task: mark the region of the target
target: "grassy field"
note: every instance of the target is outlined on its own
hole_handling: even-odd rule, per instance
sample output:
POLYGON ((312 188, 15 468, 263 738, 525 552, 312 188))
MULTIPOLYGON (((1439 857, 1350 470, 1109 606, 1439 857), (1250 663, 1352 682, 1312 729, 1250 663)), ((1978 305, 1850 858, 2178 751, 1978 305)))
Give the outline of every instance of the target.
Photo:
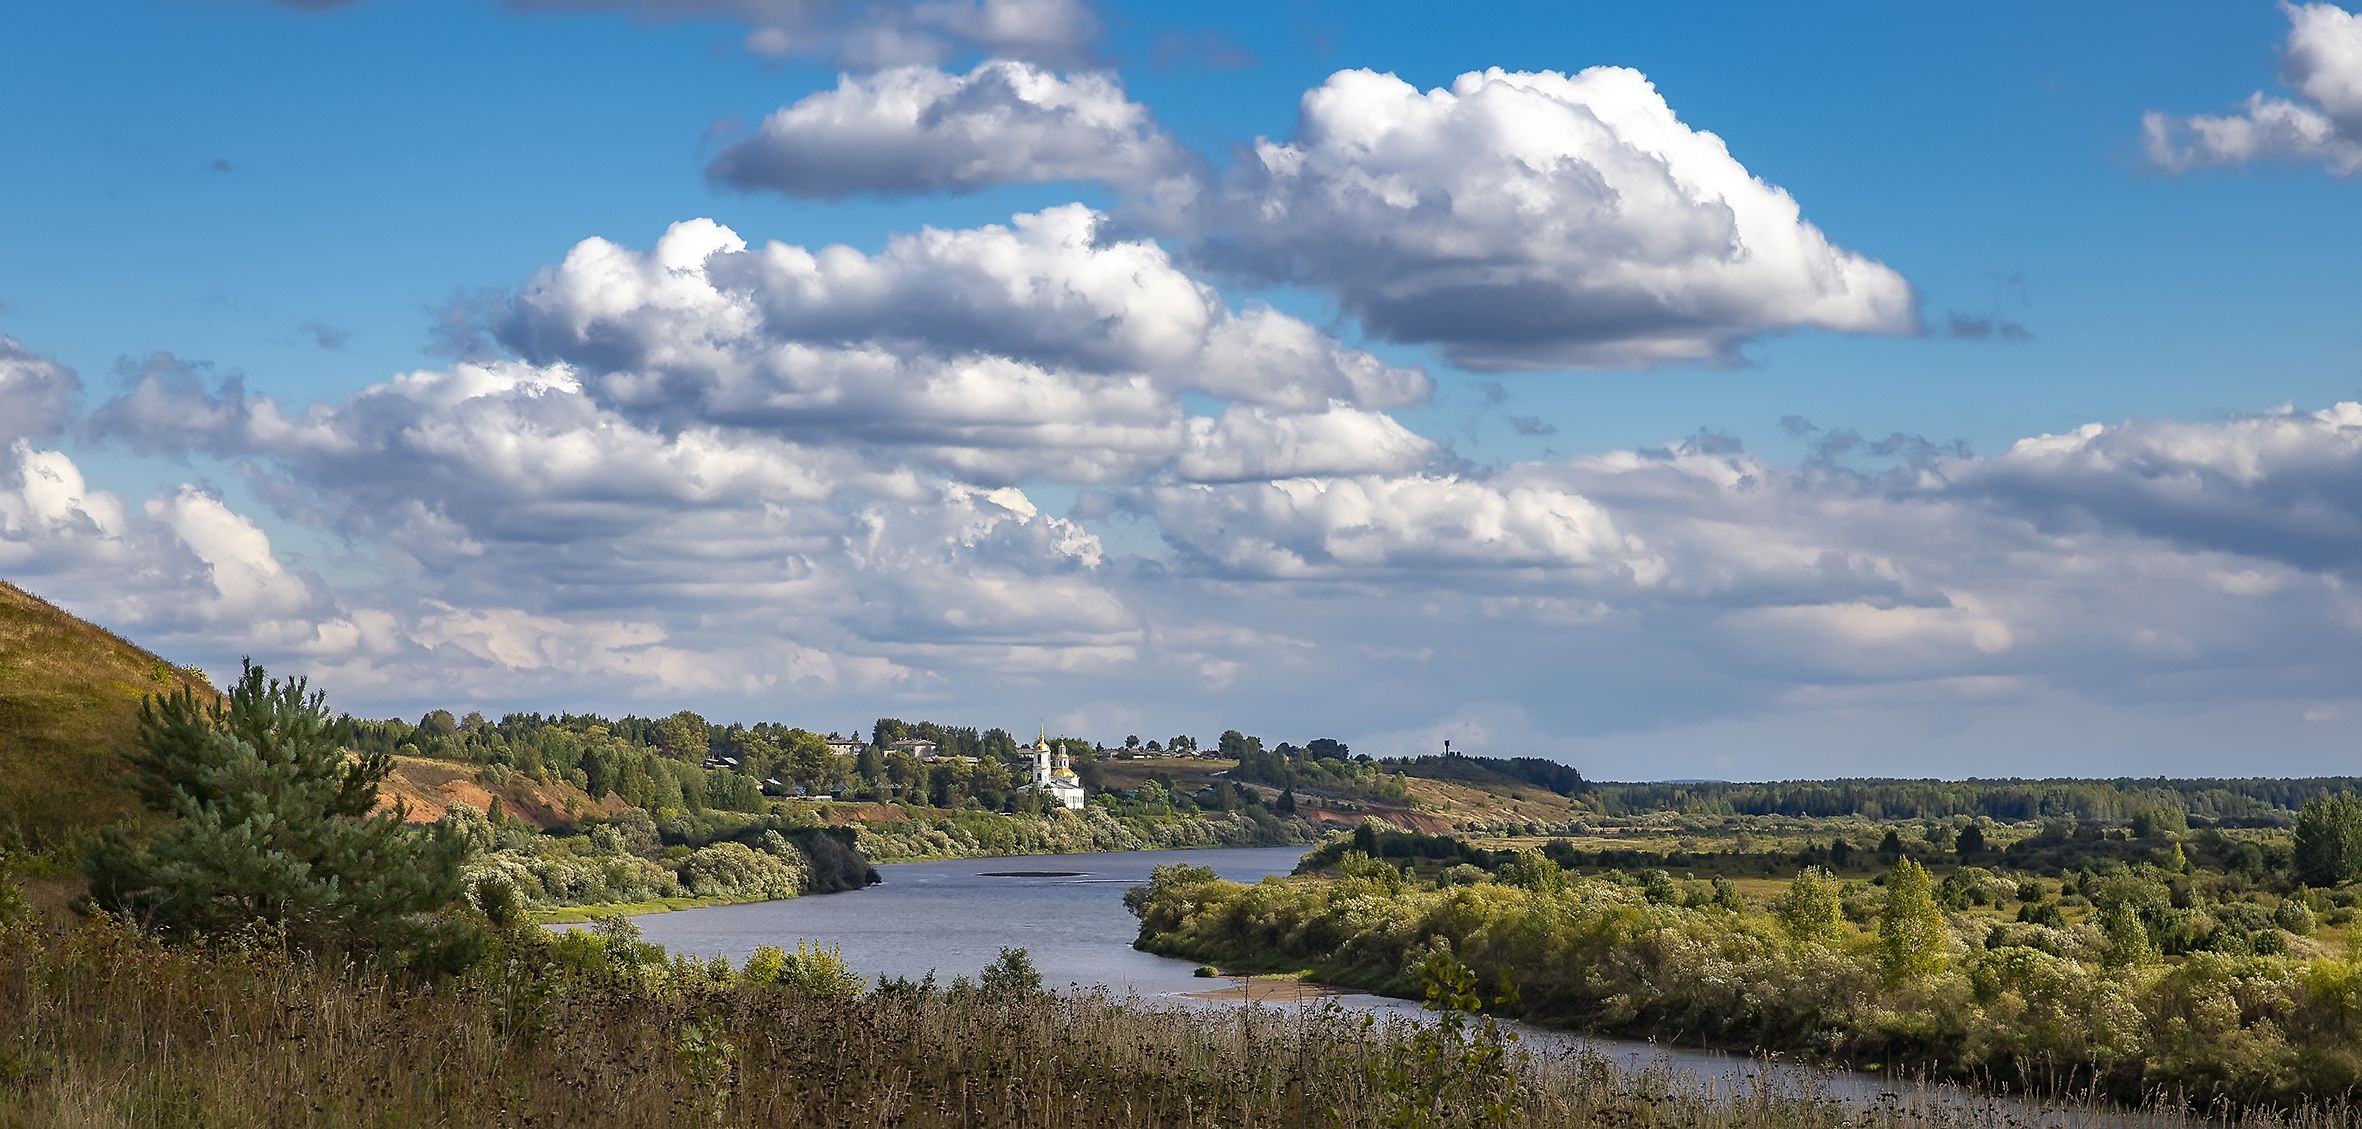
POLYGON ((137 805, 121 778, 123 763, 118 751, 134 739, 138 707, 144 696, 187 687, 210 695, 211 689, 201 679, 103 629, 78 618, 6 582, 0 580, 0 765, 0 827, 12 826, 34 844, 57 843, 77 831, 134 815, 137 805))
POLYGON ((1419 808, 1432 811, 1458 826, 1473 823, 1488 826, 1519 823, 1561 825, 1584 817, 1587 813, 1568 798, 1536 786, 1508 781, 1497 782, 1449 781, 1413 777, 1408 785, 1419 808))

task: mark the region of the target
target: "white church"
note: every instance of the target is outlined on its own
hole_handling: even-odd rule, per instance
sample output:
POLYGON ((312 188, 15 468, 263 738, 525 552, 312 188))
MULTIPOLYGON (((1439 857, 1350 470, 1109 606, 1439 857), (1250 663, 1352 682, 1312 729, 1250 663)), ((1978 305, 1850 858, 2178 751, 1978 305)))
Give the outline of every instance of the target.
POLYGON ((1077 774, 1072 770, 1068 756, 1062 748, 1054 752, 1046 737, 1046 729, 1034 748, 1035 767, 1032 781, 1019 790, 1040 793, 1067 809, 1080 810, 1085 807, 1085 792, 1077 774))

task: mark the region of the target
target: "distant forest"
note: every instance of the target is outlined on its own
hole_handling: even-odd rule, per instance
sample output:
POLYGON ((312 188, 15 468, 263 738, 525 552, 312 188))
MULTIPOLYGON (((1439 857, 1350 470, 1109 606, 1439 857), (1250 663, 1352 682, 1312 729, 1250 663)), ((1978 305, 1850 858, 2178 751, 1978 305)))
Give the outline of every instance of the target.
MULTIPOLYGON (((820 733, 776 723, 716 725, 689 711, 658 718, 512 714, 495 721, 437 710, 415 722, 343 719, 344 736, 351 748, 506 766, 536 777, 554 772, 599 797, 612 791, 638 807, 761 811, 765 782, 808 794, 911 799, 946 807, 1007 809, 1024 779, 1024 743, 1009 732, 882 717, 869 726, 860 755, 835 756, 820 733), (974 756, 978 762, 923 761, 888 747, 904 738, 933 741, 946 756, 974 756)), ((1213 754, 1238 761, 1230 779, 1288 789, 1406 804, 1408 778, 1542 789, 1577 799, 1604 818, 1626 818, 1660 811, 1700 816, 1858 817, 1875 821, 1979 817, 2008 822, 2059 819, 2122 823, 2147 813, 2174 812, 2197 824, 2288 826, 2308 800, 2362 788, 2362 777, 2181 779, 2177 778, 1931 780, 1865 778, 1786 782, 1594 782, 1570 765, 1539 757, 1430 756, 1371 759, 1330 738, 1266 747, 1261 739, 1228 729, 1214 743, 1213 754)), ((1105 748, 1079 738, 1055 737, 1094 792, 1105 748)), ((1181 735, 1166 742, 1126 740, 1122 752, 1197 751, 1198 741, 1181 735)))
POLYGON ((2247 778, 2213 779, 2120 778, 2103 780, 2050 779, 1940 780, 1852 779, 1795 782, 1591 783, 1580 794, 1586 804, 1605 816, 1632 816, 1660 810, 1697 815, 1783 816, 1813 818, 1857 816, 1873 820, 1981 817, 2002 821, 2057 819, 2128 821, 2146 812, 2180 811, 2192 820, 2231 824, 2288 825, 2307 802, 2327 794, 2362 789, 2362 777, 2323 777, 2299 779, 2247 778))

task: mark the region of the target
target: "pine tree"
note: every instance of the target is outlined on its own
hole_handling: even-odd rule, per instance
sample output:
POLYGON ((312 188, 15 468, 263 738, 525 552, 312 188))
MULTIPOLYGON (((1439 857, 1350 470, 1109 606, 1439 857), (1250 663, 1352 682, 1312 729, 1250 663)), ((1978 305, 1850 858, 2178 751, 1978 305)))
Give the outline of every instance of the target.
POLYGON ((1890 979, 1899 981, 1918 978, 1942 969, 1945 958, 1946 926, 1932 896, 1932 883, 1926 871, 1916 862, 1905 858, 1890 871, 1886 882, 1887 902, 1881 914, 1877 932, 1880 967, 1890 979))
POLYGON ((224 700, 202 703, 186 688, 142 703, 136 748, 129 752, 135 790, 145 806, 169 819, 149 841, 136 843, 118 829, 105 834, 85 857, 92 904, 177 941, 230 933, 256 923, 276 927, 298 945, 370 955, 389 963, 441 967, 464 964, 477 938, 458 922, 434 914, 458 900, 467 841, 459 834, 406 827, 403 809, 375 813, 379 785, 393 769, 384 752, 348 756, 334 738, 323 694, 307 692, 305 680, 276 681, 250 662, 224 700))

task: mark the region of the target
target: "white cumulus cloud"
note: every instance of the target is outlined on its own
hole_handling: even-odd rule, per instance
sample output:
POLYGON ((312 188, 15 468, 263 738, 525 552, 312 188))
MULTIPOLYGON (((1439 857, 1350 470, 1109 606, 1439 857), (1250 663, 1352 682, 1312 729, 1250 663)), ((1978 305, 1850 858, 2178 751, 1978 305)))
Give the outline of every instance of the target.
MULTIPOLYGON (((1014 482, 1033 475, 1069 481, 1115 481, 1203 456, 1206 444, 1186 423, 1182 396, 1192 393, 1318 419, 1300 426, 1335 428, 1334 404, 1367 411, 1419 402, 1433 387, 1424 371, 1386 363, 1267 307, 1236 311, 1150 241, 1102 239, 1103 217, 1077 205, 1017 217, 1011 224, 900 235, 874 254, 846 247, 750 246, 710 220, 676 224, 650 252, 638 252, 601 240, 587 240, 522 290, 504 336, 530 359, 574 370, 599 401, 634 419, 673 428, 704 424, 758 430, 807 444, 886 451, 975 479, 1014 482)), ((1399 434, 1354 464, 1369 467, 1380 452, 1406 458, 1424 451, 1399 434)))
POLYGON ((2339 177, 2362 173, 2362 16, 2329 3, 2283 5, 2292 26, 2283 47, 2282 77, 2296 95, 2293 99, 2255 91, 2231 114, 2179 116, 2153 111, 2143 116, 2143 139, 2148 156, 2158 167, 2177 172, 2205 165, 2234 165, 2269 159, 2317 163, 2339 177))
POLYGON ((1717 136, 1684 124, 1643 74, 1602 66, 1573 74, 1492 70, 1462 74, 1446 89, 1421 91, 1389 74, 1341 71, 1303 97, 1295 139, 1258 141, 1195 216, 1203 253, 1229 267, 1327 289, 1373 333, 1399 341, 1432 343, 1465 367, 1501 369, 1727 359, 1750 337, 1802 328, 1911 333, 1918 325, 1912 289, 1898 272, 1829 241, 1788 193, 1753 176, 1717 136))
POLYGON ((1184 154, 1110 73, 1085 73, 1065 77, 1018 61, 995 58, 959 75, 927 67, 901 67, 873 74, 842 76, 836 88, 808 96, 768 116, 753 133, 726 146, 708 165, 708 176, 723 184, 805 197, 969 191, 1000 184, 1082 180, 1144 185, 1178 173, 1184 154))

